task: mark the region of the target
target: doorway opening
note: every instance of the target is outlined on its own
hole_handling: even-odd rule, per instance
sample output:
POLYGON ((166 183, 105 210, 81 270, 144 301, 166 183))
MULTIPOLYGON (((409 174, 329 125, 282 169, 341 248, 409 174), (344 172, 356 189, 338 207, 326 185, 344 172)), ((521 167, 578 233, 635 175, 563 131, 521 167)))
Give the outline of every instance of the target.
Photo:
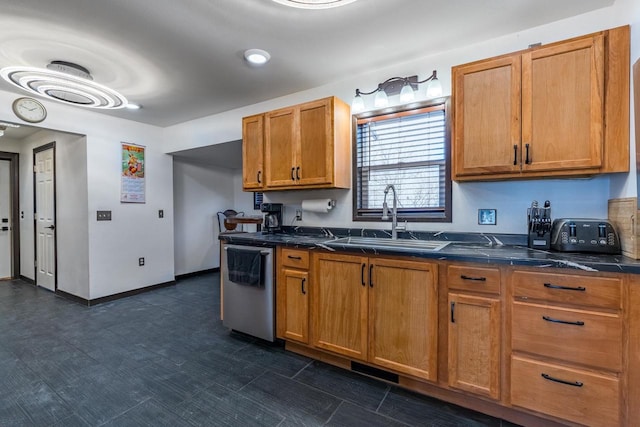
POLYGON ((20 238, 19 215, 19 154, 15 153, 0 151, 0 280, 18 278, 20 271, 20 238))

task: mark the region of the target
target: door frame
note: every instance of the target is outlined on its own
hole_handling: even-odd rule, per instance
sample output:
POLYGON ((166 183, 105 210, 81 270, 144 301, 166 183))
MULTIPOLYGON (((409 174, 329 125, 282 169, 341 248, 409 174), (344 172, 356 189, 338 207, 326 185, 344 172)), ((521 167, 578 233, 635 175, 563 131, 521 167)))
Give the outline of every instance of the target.
MULTIPOLYGON (((33 149, 32 163, 33 183, 33 223, 34 231, 33 235, 34 243, 34 281, 36 286, 38 286, 37 279, 38 279, 37 270, 38 255, 37 246, 37 224, 36 209, 37 199, 36 194, 37 188, 35 167, 36 163, 36 154, 49 149, 53 149, 53 175, 54 179, 53 200, 54 224, 57 219, 57 208, 56 204, 57 198, 57 190, 56 145, 56 141, 51 142, 33 149)), ((57 244, 57 227, 54 234, 54 248, 55 252, 54 259, 54 266, 55 270, 54 281, 54 292, 56 292, 58 288, 58 283, 57 244)))
POLYGON ((12 220, 10 226, 12 230, 12 279, 17 279, 20 275, 20 230, 19 221, 20 217, 19 196, 19 154, 15 153, 0 151, 0 160, 8 160, 10 164, 10 172, 11 212, 12 220))

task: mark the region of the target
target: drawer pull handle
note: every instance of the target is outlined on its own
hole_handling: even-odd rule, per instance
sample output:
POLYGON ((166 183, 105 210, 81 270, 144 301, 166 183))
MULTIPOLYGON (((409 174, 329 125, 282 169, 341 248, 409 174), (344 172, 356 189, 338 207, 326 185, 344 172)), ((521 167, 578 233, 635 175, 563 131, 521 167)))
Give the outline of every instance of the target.
POLYGON ((451 323, 455 323, 454 311, 455 309, 455 302, 451 302, 451 323))
POLYGON ((306 279, 304 278, 302 278, 301 281, 301 293, 304 295, 306 295, 305 287, 304 287, 306 279))
POLYGON ((465 280, 476 281, 486 281, 486 277, 473 277, 464 275, 460 275, 461 279, 465 280))
POLYGON ((299 256, 296 256, 288 255, 287 257, 290 259, 300 260, 303 259, 299 256))
POLYGON ((567 381, 555 378, 547 374, 543 373, 541 373, 541 375, 544 379, 555 382, 559 383, 576 387, 582 387, 583 383, 578 381, 570 382, 572 381, 567 381))
POLYGON ((581 291, 583 292, 586 291, 586 288, 581 286, 575 287, 570 287, 558 285, 554 285, 550 283, 544 283, 544 287, 552 289, 566 290, 581 291))
POLYGON ((572 325, 580 326, 584 326, 586 324, 582 321, 574 321, 576 322, 556 319, 546 316, 542 316, 542 319, 549 322, 565 324, 572 325))

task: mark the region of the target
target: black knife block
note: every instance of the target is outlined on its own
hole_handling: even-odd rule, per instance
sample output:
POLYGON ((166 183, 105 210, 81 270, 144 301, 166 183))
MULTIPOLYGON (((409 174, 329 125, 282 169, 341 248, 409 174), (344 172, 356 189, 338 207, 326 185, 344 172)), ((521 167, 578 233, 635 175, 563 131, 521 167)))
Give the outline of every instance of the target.
POLYGON ((552 224, 550 207, 538 208, 537 206, 528 209, 528 247, 534 249, 550 250, 551 245, 551 228, 552 224))

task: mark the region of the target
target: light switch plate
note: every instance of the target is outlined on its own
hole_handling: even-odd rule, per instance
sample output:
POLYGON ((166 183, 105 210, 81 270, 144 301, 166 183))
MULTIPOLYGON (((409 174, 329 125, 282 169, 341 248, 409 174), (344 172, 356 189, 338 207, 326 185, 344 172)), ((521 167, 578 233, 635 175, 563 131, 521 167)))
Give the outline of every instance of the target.
POLYGON ((111 221, 112 217, 112 213, 110 210, 106 210, 102 211, 98 210, 100 211, 97 211, 97 221, 111 221))

